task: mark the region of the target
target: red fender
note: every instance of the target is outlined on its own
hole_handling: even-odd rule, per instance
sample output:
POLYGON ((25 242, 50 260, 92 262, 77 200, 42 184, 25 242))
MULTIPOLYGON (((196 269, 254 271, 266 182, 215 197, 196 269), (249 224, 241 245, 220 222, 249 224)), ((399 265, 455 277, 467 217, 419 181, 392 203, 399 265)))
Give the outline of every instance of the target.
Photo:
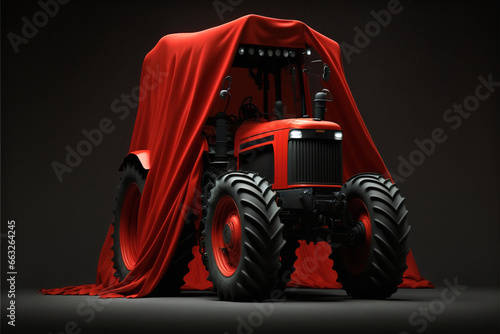
POLYGON ((129 161, 134 161, 135 163, 139 163, 145 170, 149 170, 150 168, 150 151, 148 150, 136 150, 138 151, 133 151, 131 152, 125 157, 123 162, 121 166, 120 165, 120 170, 122 170, 124 165, 129 161))

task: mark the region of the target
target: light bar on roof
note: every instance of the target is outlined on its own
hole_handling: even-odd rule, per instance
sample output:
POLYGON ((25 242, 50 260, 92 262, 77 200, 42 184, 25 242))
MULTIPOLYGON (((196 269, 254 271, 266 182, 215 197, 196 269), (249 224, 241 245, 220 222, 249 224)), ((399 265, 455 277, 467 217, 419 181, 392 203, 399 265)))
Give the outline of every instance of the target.
MULTIPOLYGON (((240 46, 237 51, 238 55, 243 56, 247 54, 252 56, 256 53, 261 57, 267 56, 268 57, 285 57, 285 58, 289 57, 294 58, 297 54, 297 49, 278 48, 274 47, 259 47, 257 53, 255 47, 251 46, 240 46)), ((302 53, 309 55, 311 54, 311 49, 309 48, 302 53)))

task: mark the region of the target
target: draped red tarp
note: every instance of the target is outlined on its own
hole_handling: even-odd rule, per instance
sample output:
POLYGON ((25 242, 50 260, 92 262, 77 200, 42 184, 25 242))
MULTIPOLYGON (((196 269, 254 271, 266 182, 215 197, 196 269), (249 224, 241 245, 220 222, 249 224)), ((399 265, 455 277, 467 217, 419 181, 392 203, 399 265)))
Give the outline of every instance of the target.
MULTIPOLYGON (((275 19, 254 15, 249 15, 223 25, 199 32, 174 34, 163 37, 145 58, 142 71, 138 112, 129 151, 150 150, 150 168, 146 181, 140 205, 138 223, 142 227, 138 232, 139 257, 136 266, 121 283, 113 276, 111 226, 106 237, 99 260, 95 284, 40 291, 46 294, 87 294, 105 297, 140 297, 148 295, 156 286, 166 271, 173 256, 184 224, 186 212, 194 212, 199 217, 201 213, 200 196, 200 179, 202 171, 202 157, 205 147, 201 134, 207 119, 223 110, 224 106, 218 95, 224 78, 230 73, 233 59, 240 44, 255 44, 291 48, 312 47, 330 67, 331 79, 323 85, 336 97, 327 106, 326 119, 340 124, 344 132, 343 149, 343 161, 344 181, 357 173, 374 172, 390 176, 365 126, 356 106, 344 76, 339 45, 335 42, 298 21, 275 19)), ((331 261, 326 254, 328 246, 321 242, 315 245, 302 243, 297 252, 299 258, 296 263, 297 270, 292 276, 291 286, 322 288, 339 288, 331 261)), ((211 286, 196 246, 192 251, 196 258, 189 263, 190 272, 186 275, 184 289, 209 289, 211 286)), ((407 259, 408 269, 405 273, 403 287, 432 287, 431 283, 422 277, 410 252, 407 259)), ((231 106, 227 109, 238 109, 238 105, 231 106)))

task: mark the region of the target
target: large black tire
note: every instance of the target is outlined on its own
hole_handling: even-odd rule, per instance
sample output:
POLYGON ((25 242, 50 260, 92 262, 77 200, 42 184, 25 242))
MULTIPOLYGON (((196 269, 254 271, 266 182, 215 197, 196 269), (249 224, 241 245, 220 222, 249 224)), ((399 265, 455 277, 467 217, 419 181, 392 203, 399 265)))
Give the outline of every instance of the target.
POLYGON ((135 265, 138 251, 135 236, 137 229, 139 207, 148 171, 143 169, 139 162, 129 161, 124 163, 122 169, 123 175, 119 186, 115 204, 113 225, 114 229, 112 236, 113 240, 113 247, 112 245, 113 256, 112 260, 115 271, 114 275, 121 281, 128 275, 135 265))
POLYGON ((280 252, 284 244, 282 232, 283 228, 279 216, 279 208, 276 203, 276 194, 266 180, 256 174, 238 171, 225 173, 218 177, 211 192, 206 212, 205 227, 203 233, 209 279, 213 284, 221 300, 240 301, 263 300, 270 297, 272 291, 278 286, 278 271, 280 267, 280 252))
POLYGON ((359 222, 363 222, 364 237, 357 241, 352 245, 343 244, 338 248, 332 249, 333 269, 337 271, 338 281, 342 283, 343 289, 354 298, 381 299, 387 298, 397 291, 397 287, 402 281, 403 274, 407 267, 406 258, 409 248, 407 240, 410 228, 407 221, 407 211, 404 203, 404 199, 400 194, 399 189, 389 180, 378 174, 360 174, 353 177, 344 184, 341 190, 346 196, 350 223, 355 224, 359 222))
MULTIPOLYGON (((118 188, 118 195, 116 199, 116 206, 114 212, 114 231, 112 235, 113 241, 113 266, 116 271, 114 275, 122 282, 133 268, 137 260, 139 250, 135 243, 135 231, 140 228, 137 224, 138 213, 142 194, 144 187, 148 171, 144 169, 136 159, 127 159, 123 166, 123 176, 120 184, 118 188), (130 247, 121 247, 125 243, 130 247)), ((176 250, 167 270, 158 284, 150 295, 157 296, 170 296, 178 294, 184 282, 183 278, 189 271, 188 264, 194 257, 191 250, 196 243, 195 235, 196 231, 195 226, 196 215, 189 213, 186 218, 185 224, 177 245, 176 250)))
POLYGON ((206 171, 202 177, 202 193, 201 197, 202 213, 202 219, 200 220, 199 229, 201 231, 200 235, 199 244, 199 250, 202 256, 202 261, 207 271, 208 271, 207 262, 207 255, 205 245, 205 232, 206 222, 208 210, 208 199, 210 198, 213 187, 214 188, 217 177, 217 175, 210 171, 206 171))

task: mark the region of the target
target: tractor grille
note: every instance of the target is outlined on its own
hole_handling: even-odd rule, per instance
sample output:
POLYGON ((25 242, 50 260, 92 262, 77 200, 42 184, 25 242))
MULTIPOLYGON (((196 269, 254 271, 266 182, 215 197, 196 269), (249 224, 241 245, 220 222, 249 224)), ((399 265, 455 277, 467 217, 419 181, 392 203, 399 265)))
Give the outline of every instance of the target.
POLYGON ((342 184, 342 160, 341 141, 320 139, 290 139, 288 143, 288 184, 306 183, 311 184, 342 184))

